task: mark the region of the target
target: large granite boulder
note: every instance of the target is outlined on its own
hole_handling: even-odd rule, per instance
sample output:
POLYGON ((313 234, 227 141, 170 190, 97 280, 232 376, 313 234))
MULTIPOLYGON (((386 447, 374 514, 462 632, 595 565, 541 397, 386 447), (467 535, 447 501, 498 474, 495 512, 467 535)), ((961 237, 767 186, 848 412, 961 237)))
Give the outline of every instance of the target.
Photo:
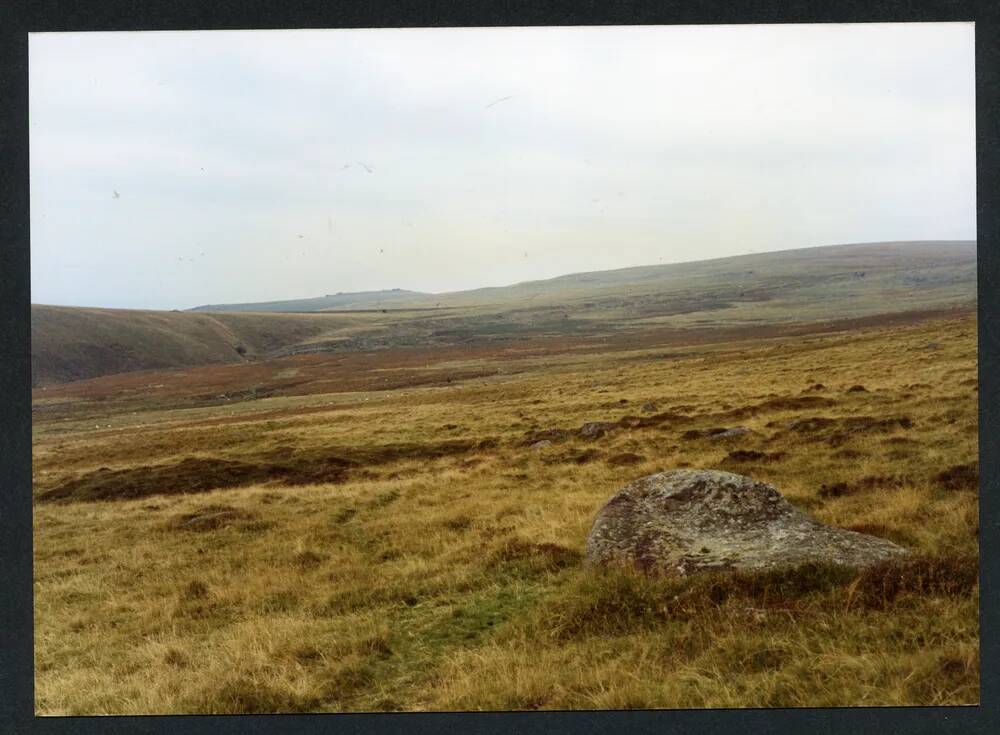
POLYGON ((760 570, 811 562, 822 562, 861 567, 906 555, 906 550, 884 539, 824 525, 791 506, 772 485, 724 471, 683 469, 663 472, 644 477, 623 488, 599 511, 587 540, 587 561, 592 564, 633 566, 641 570, 682 576, 701 571, 760 570))

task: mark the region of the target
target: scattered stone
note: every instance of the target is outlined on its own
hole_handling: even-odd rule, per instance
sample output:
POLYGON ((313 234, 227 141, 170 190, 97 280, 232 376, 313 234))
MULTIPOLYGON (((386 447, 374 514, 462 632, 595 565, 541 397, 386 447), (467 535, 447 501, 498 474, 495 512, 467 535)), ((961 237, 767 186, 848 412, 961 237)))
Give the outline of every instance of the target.
POLYGON ((589 422, 582 425, 577 433, 582 437, 593 439, 599 438, 611 431, 618 428, 618 424, 610 422, 589 422))
POLYGON ((658 409, 655 403, 651 402, 647 402, 642 405, 641 410, 644 413, 655 413, 658 409))
POLYGON ((526 432, 525 438, 522 442, 524 446, 530 446, 542 441, 560 442, 566 440, 570 434, 566 430, 555 428, 540 430, 533 430, 526 432))
POLYGON ((536 450, 540 450, 553 445, 552 441, 546 439, 538 441, 530 445, 530 448, 536 450))
POLYGON ((626 486, 599 511, 587 540, 587 562, 603 566, 629 565, 645 572, 682 576, 704 571, 763 570, 818 561, 862 568, 907 554, 905 549, 884 539, 823 525, 789 504, 773 486, 741 475, 713 470, 674 470, 646 476, 626 486))
POLYGON ((745 435, 752 431, 746 427, 735 427, 721 432, 712 434, 708 437, 710 441, 716 441, 734 438, 745 435))

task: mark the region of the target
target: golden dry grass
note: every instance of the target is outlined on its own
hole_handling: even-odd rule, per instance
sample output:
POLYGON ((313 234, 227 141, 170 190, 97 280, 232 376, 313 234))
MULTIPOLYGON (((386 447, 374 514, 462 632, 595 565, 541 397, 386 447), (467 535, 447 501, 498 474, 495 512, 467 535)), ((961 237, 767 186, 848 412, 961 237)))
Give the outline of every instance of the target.
MULTIPOLYGON (((225 406, 116 408, 115 399, 52 411, 36 415, 34 467, 37 494, 106 471, 128 479, 166 476, 186 459, 221 460, 253 466, 262 473, 251 483, 192 494, 151 494, 127 500, 35 503, 36 708, 39 714, 706 707, 971 704, 978 701, 978 555, 976 323, 969 315, 916 324, 796 338, 614 353, 562 354, 474 362, 490 374, 440 386, 376 390, 381 375, 372 368, 369 391, 270 398, 225 406), (584 540, 595 512, 630 479, 676 466, 720 467, 773 482, 795 504, 825 522, 890 538, 915 552, 911 566, 862 575, 821 567, 736 579, 656 580, 621 572, 597 572, 581 565, 584 540), (293 486, 266 470, 295 462, 314 470, 333 455, 348 462, 342 477, 293 486), (532 431, 576 428, 588 421, 621 422, 595 441, 573 436, 541 448, 528 447, 532 431), (754 432, 726 443, 684 436, 686 431, 744 425, 754 432), (644 426, 623 416, 660 417, 644 426)), ((471 366, 455 361, 433 369, 461 371, 471 366)))

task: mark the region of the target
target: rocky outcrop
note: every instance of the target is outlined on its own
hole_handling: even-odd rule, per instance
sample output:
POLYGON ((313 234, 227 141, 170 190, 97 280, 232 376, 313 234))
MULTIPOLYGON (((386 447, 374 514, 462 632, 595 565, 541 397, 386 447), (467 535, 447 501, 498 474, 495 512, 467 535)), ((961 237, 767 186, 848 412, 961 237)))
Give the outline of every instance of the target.
POLYGON ((792 506, 773 486, 744 476, 718 470, 671 470, 641 478, 622 489, 599 511, 587 540, 587 561, 592 564, 632 566, 644 571, 681 576, 702 571, 761 570, 818 561, 860 568, 905 555, 907 550, 881 538, 824 525, 792 506))

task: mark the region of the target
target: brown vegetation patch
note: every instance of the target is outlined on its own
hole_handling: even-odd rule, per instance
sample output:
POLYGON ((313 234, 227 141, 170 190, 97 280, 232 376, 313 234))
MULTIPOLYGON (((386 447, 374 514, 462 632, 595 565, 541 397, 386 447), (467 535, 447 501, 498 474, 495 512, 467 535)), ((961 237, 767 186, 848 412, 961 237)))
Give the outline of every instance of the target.
POLYGON ((934 479, 944 488, 948 490, 979 490, 979 467, 977 462, 955 465, 937 474, 934 479))
POLYGON ((36 498, 40 501, 82 501, 125 500, 156 494, 186 494, 207 492, 211 490, 274 481, 287 485, 296 485, 344 482, 350 470, 408 460, 431 460, 495 446, 496 439, 478 440, 453 440, 431 444, 409 443, 333 448, 326 450, 297 453, 293 456, 259 464, 238 461, 206 458, 187 458, 175 464, 144 466, 123 470, 99 469, 40 493, 36 498))
MULTIPOLYGON (((908 430, 914 426, 910 416, 900 416, 881 418, 873 416, 855 416, 838 419, 816 416, 797 419, 787 424, 786 428, 790 431, 810 437, 810 441, 826 440, 831 446, 838 447, 844 444, 853 436, 858 434, 887 433, 900 429, 908 430)), ((771 422, 766 425, 772 427, 780 426, 782 422, 771 422)))
POLYGON ((780 397, 768 400, 759 405, 759 408, 770 410, 798 410, 803 408, 824 407, 835 406, 838 402, 832 399, 818 396, 799 396, 797 397, 780 397))
POLYGON ((188 600, 201 599, 208 595, 209 589, 205 583, 199 580, 193 580, 185 586, 182 592, 181 597, 188 600))
POLYGON ((539 623, 551 637, 562 640, 627 634, 651 628, 670 621, 703 619, 727 603, 764 610, 777 610, 793 615, 838 608, 886 610, 899 598, 905 595, 961 598, 969 595, 978 584, 978 559, 973 556, 947 556, 943 557, 916 557, 888 562, 863 570, 820 563, 809 563, 794 567, 755 572, 704 574, 679 580, 671 577, 649 577, 637 572, 607 571, 589 575, 578 582, 578 589, 568 591, 541 609, 539 623))
POLYGON ((645 428, 658 426, 665 423, 682 423, 692 421, 691 417, 682 413, 667 411, 648 416, 642 417, 631 415, 624 416, 618 420, 617 425, 623 428, 645 428))
POLYGON ((896 476, 879 475, 865 477, 853 482, 839 482, 821 485, 817 495, 823 498, 833 498, 851 495, 878 488, 897 487, 906 482, 907 478, 896 476))
POLYGON ((912 420, 907 416, 892 417, 881 419, 869 416, 849 417, 841 421, 841 429, 831 434, 826 441, 832 447, 837 447, 843 445, 853 436, 858 434, 887 433, 899 429, 910 429, 913 425, 912 420))
POLYGON ((614 466, 626 466, 638 464, 644 462, 646 458, 637 454, 628 452, 613 455, 606 460, 607 464, 614 466))
POLYGON ((120 500, 156 494, 183 494, 207 492, 212 490, 278 480, 288 485, 327 482, 341 482, 346 479, 348 467, 355 463, 342 457, 332 456, 307 462, 254 464, 238 461, 196 458, 187 458, 174 465, 148 466, 102 474, 90 473, 39 495, 41 501, 61 500, 76 501, 120 500))
POLYGON ((832 456, 837 459, 844 460, 851 460, 860 458, 864 456, 863 452, 850 448, 846 448, 833 453, 832 456))
POLYGON ((722 461, 723 464, 765 463, 780 461, 788 455, 784 452, 768 453, 755 450, 733 450, 722 461))
POLYGON ((473 520, 470 516, 464 515, 460 515, 445 519, 441 523, 441 525, 449 530, 456 532, 461 532, 467 530, 472 526, 473 520))
POLYGON ((293 558, 294 565, 304 570, 311 570, 317 568, 327 557, 310 550, 304 550, 295 554, 293 558))
POLYGON ((529 446, 541 441, 560 442, 564 441, 570 437, 571 432, 567 430, 555 428, 540 430, 530 430, 525 433, 525 437, 520 444, 523 446, 529 446))
POLYGON ((541 441, 562 442, 574 436, 589 439, 598 439, 610 432, 620 428, 630 429, 655 427, 667 423, 678 423, 690 421, 691 417, 684 414, 668 411, 649 416, 626 415, 614 422, 604 421, 587 422, 575 430, 552 428, 541 430, 531 430, 525 433, 524 438, 521 442, 521 446, 529 446, 541 441))
POLYGON ((870 609, 884 609, 903 594, 958 597, 968 595, 978 586, 979 574, 979 559, 974 556, 946 556, 942 557, 917 556, 877 565, 862 571, 859 577, 846 591, 846 607, 862 607, 870 609))
POLYGON ((713 428, 686 430, 681 436, 682 439, 687 440, 694 440, 702 438, 707 438, 724 433, 729 430, 725 427, 711 427, 713 428))
MULTIPOLYGON (((835 419, 823 417, 808 417, 795 420, 788 424, 787 428, 798 433, 814 433, 820 431, 837 423, 835 419)), ((775 426, 778 422, 773 422, 775 426)))
POLYGON ((799 410, 809 408, 831 407, 837 404, 835 400, 819 396, 800 396, 782 397, 778 396, 753 406, 735 410, 753 413, 768 411, 789 410, 799 410))

